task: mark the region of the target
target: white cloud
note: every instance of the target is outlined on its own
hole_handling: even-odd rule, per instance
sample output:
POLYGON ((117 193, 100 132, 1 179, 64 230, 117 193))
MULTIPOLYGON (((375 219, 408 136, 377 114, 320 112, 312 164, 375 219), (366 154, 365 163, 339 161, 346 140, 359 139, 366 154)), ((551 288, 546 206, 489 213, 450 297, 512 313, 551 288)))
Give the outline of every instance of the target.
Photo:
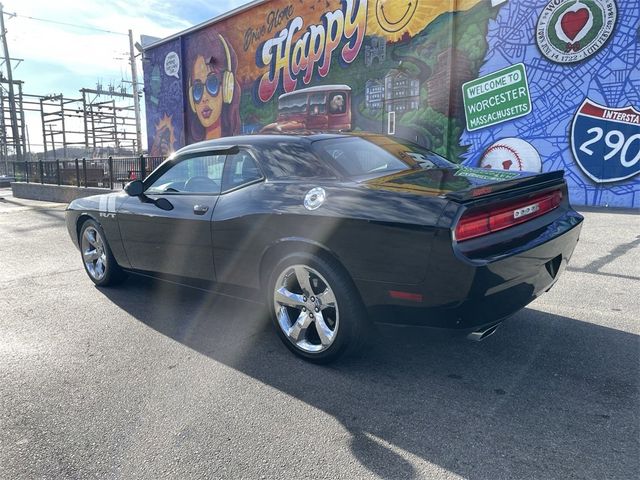
POLYGON ((122 62, 113 58, 123 57, 129 48, 126 32, 131 28, 137 38, 141 33, 163 37, 190 26, 189 23, 165 12, 163 2, 148 0, 129 4, 119 1, 104 3, 95 0, 80 2, 65 0, 54 2, 39 0, 24 2, 10 0, 5 2, 5 12, 17 11, 18 16, 7 20, 8 37, 12 56, 34 61, 58 64, 70 71, 82 75, 98 74, 106 72, 119 74, 122 62), (116 35, 85 29, 28 19, 29 16, 48 19, 54 21, 77 24, 116 32, 120 32, 125 35, 116 35))

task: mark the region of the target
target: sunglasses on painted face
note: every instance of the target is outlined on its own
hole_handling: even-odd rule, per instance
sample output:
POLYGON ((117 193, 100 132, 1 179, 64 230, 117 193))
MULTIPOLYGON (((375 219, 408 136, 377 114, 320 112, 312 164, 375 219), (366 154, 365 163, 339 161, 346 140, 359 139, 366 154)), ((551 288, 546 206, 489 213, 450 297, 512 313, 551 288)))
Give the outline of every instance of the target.
POLYGON ((199 80, 195 80, 192 87, 192 96, 194 101, 198 103, 202 100, 204 93, 205 88, 210 96, 214 97, 218 95, 220 88, 220 81, 217 75, 211 72, 207 77, 204 83, 199 80))

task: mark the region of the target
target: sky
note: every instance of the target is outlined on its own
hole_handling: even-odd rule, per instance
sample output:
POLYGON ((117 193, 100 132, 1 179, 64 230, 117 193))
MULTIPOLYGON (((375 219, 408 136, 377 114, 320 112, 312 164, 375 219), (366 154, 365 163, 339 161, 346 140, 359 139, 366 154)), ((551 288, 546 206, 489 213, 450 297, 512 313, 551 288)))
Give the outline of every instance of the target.
MULTIPOLYGON (((133 32, 135 41, 139 41, 140 34, 162 38, 208 20, 249 2, 245 0, 139 0, 135 2, 128 0, 101 1, 97 0, 3 0, 10 58, 25 59, 16 66, 16 61, 12 62, 14 80, 24 80, 24 93, 41 95, 62 94, 68 98, 81 98, 79 88, 95 88, 100 81, 105 89, 110 83, 118 87, 123 79, 131 81, 131 72, 128 60, 129 45, 127 33, 130 28, 133 32), (117 33, 109 33, 25 18, 32 17, 59 22, 81 25, 117 33), (6 14, 17 14, 14 18, 6 14)), ((42 151, 42 132, 40 114, 32 111, 26 118, 32 151, 42 151)), ((138 58, 139 83, 142 81, 142 67, 138 58)), ((145 121, 143 115, 143 145, 146 145, 145 121)), ((4 65, 1 70, 6 74, 4 65)))

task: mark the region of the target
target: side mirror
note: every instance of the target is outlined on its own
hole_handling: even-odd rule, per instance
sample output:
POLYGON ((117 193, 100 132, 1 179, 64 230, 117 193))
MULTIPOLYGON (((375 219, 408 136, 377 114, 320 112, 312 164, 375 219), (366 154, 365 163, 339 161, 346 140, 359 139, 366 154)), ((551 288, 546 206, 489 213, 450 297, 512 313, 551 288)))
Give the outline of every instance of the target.
POLYGON ((142 181, 138 180, 134 180, 134 181, 128 183, 124 188, 125 192, 130 196, 138 197, 139 196, 143 194, 144 188, 142 181))
POLYGON ((170 201, 165 198, 159 198, 154 201, 154 202, 157 207, 163 210, 168 211, 173 210, 174 206, 172 205, 170 201))
POLYGON ((148 197, 144 194, 144 186, 142 181, 138 180, 134 180, 127 184, 124 188, 125 192, 130 196, 135 197, 139 197, 142 202, 147 203, 151 203, 155 205, 159 208, 163 210, 168 211, 172 210, 174 207, 168 199, 162 198, 155 199, 148 197))

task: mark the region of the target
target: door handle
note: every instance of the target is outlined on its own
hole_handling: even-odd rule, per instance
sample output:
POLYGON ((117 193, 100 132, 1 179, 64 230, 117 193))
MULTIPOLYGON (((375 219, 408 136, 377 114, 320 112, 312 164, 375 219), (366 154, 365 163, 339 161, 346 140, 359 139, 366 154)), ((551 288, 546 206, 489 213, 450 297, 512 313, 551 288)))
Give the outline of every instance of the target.
POLYGON ((199 215, 204 215, 209 209, 209 207, 205 205, 195 205, 193 208, 193 210, 194 214, 199 215))

